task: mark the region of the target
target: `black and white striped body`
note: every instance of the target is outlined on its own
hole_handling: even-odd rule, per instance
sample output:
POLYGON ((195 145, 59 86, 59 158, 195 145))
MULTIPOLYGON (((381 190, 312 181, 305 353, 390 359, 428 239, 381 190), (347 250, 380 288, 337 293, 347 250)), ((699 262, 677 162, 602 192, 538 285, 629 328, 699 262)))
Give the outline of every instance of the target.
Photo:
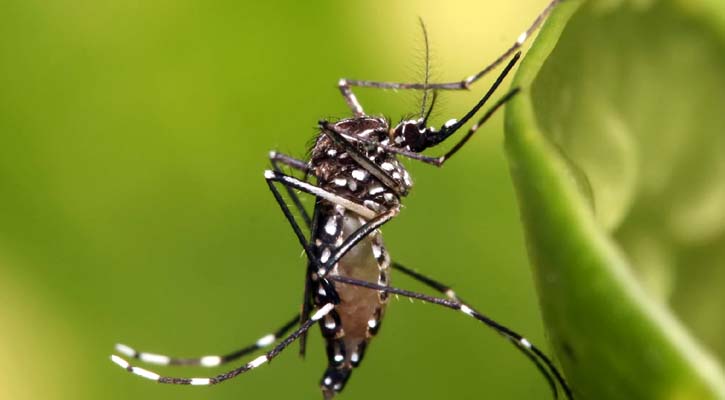
MULTIPOLYGON (((328 368, 321 381, 324 396, 329 399, 342 389, 353 368, 359 365, 369 342, 379 329, 389 294, 335 282, 323 284, 314 263, 309 263, 309 272, 311 276, 313 301, 316 307, 333 302, 335 295, 328 293, 331 285, 340 301, 331 312, 320 321, 321 330, 326 342, 328 358, 328 368)), ((314 146, 310 162, 312 174, 316 176, 319 187, 362 205, 378 214, 400 206, 400 200, 397 194, 364 169, 341 148, 337 147, 327 136, 321 133, 314 146)), ((315 255, 321 263, 325 263, 346 238, 369 221, 366 217, 323 199, 319 199, 316 204, 311 244, 315 255)), ((383 244, 381 233, 376 230, 351 249, 329 272, 329 276, 343 276, 387 286, 390 279, 390 258, 383 244)), ((388 138, 388 123, 382 119, 365 117, 343 120, 334 124, 334 128, 344 134, 373 140, 379 143, 388 138)), ((409 189, 411 182, 407 172, 391 153, 375 148, 361 148, 361 152, 398 182, 409 189)))

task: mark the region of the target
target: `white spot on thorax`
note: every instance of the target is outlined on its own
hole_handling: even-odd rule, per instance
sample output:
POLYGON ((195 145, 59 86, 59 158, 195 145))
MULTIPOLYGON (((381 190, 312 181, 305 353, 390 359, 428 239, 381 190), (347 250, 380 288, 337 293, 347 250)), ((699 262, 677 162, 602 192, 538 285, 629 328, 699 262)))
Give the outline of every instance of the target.
POLYGON ((384 192, 385 190, 383 187, 379 186, 375 186, 370 189, 369 192, 370 195, 375 195, 384 192))
POLYGON ((357 180, 359 181, 363 181, 367 178, 368 174, 368 172, 364 170, 360 169, 357 169, 352 171, 352 177, 357 180))
POLYGON ((404 182, 407 187, 412 187, 413 183, 409 174, 407 170, 404 170, 403 174, 403 178, 404 182))
POLYGON ((334 216, 328 219, 326 223, 324 228, 326 233, 330 235, 335 235, 337 232, 337 223, 334 216))
POLYGON ((380 211, 381 207, 379 203, 376 202, 371 200, 364 200, 363 205, 368 208, 374 211, 380 211))
POLYGON ((324 264, 325 263, 328 261, 331 255, 331 252, 329 248, 325 247, 322 252, 320 258, 320 262, 324 264))

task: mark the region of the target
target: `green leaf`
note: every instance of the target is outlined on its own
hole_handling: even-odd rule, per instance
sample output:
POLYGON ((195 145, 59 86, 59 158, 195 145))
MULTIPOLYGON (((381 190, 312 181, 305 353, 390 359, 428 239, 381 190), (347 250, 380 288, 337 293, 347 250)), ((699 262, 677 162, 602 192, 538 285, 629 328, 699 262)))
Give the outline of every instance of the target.
POLYGON ((721 367, 704 347, 723 352, 725 332, 725 298, 720 288, 725 268, 725 3, 712 0, 564 1, 557 7, 519 68, 514 84, 524 91, 511 102, 506 111, 506 150, 516 190, 545 323, 556 354, 578 399, 725 399, 725 380, 721 367))

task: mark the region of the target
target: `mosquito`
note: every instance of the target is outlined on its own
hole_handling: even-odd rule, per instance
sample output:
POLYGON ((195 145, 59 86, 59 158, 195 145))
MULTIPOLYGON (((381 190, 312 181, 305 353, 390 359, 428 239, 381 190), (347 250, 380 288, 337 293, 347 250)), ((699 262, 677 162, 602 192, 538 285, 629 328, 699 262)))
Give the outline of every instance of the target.
MULTIPOLYGON (((163 376, 137 366, 116 355, 111 356, 112 361, 131 373, 160 383, 190 385, 212 385, 226 381, 269 362, 296 340, 301 340, 300 353, 304 355, 307 331, 314 325, 319 325, 326 347, 328 366, 320 382, 323 399, 330 400, 342 391, 353 370, 360 365, 371 340, 379 331, 390 294, 416 299, 456 310, 482 323, 504 337, 531 361, 547 381, 556 399, 561 388, 569 400, 573 395, 563 376, 547 356, 523 336, 491 319, 460 299, 450 287, 393 261, 384 246, 380 228, 399 214, 402 200, 413 186, 409 173, 398 160, 399 156, 440 167, 461 149, 483 124, 520 91, 513 88, 490 106, 448 152, 438 157, 427 156, 420 153, 444 142, 478 114, 496 91, 521 57, 520 48, 561 0, 552 0, 510 47, 491 63, 477 73, 457 82, 428 83, 428 67, 424 83, 404 83, 341 79, 337 85, 352 113, 352 117, 333 122, 322 120, 308 160, 300 160, 274 151, 270 153, 271 169, 263 173, 268 186, 295 234, 308 259, 302 311, 296 314, 275 331, 260 338, 251 345, 224 355, 210 355, 194 358, 179 358, 139 351, 122 344, 116 344, 116 352, 149 364, 216 367, 272 345, 271 350, 227 372, 211 377, 184 378, 163 376), (387 119, 366 114, 353 92, 352 87, 421 90, 424 97, 418 119, 403 120, 393 127, 387 119), (451 119, 439 128, 426 126, 439 90, 466 90, 483 76, 504 63, 504 68, 480 101, 459 119, 451 119), (390 276, 393 269, 412 278, 445 296, 441 298, 389 286, 390 276), (316 200, 312 216, 305 210, 297 191, 314 196, 316 200), (300 223, 277 186, 283 186, 300 219, 300 223), (282 165, 305 174, 303 179, 283 173, 282 165), (428 93, 432 93, 430 106, 426 106, 428 93), (302 224, 310 230, 306 236, 302 224)), ((427 55, 428 43, 425 27, 422 23, 427 55)))

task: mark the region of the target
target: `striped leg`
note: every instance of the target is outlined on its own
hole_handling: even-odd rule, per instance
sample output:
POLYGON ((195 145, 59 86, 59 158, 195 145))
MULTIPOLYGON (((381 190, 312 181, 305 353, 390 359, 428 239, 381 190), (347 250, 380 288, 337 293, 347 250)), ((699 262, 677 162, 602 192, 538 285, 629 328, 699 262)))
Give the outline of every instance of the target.
POLYGON ((247 372, 264 364, 271 360, 281 353, 284 349, 297 339, 301 334, 305 332, 314 324, 329 313, 335 307, 331 302, 322 307, 306 321, 296 330, 285 338, 270 351, 239 367, 213 377, 195 378, 167 377, 142 368, 130 365, 127 361, 120 357, 115 355, 111 355, 111 360, 125 370, 141 377, 161 383, 170 384, 193 385, 210 385, 217 384, 230 379, 247 372))
POLYGON ((255 343, 229 353, 222 355, 209 355, 193 358, 178 358, 159 354, 144 352, 140 352, 124 344, 116 344, 115 349, 118 353, 122 354, 127 357, 137 359, 146 363, 159 365, 192 366, 215 367, 235 360, 271 345, 284 335, 300 320, 296 314, 291 320, 274 332, 261 337, 255 343))
MULTIPOLYGON (((406 290, 341 276, 328 276, 327 279, 343 283, 386 292, 435 304, 451 309, 460 311, 491 328, 506 338, 531 359, 551 384, 555 380, 561 386, 569 400, 573 400, 573 395, 562 375, 549 358, 540 349, 529 342, 525 337, 493 320, 465 304, 461 302, 431 296, 406 290)), ((558 392, 555 385, 553 385, 554 398, 558 398, 558 392)))
POLYGON ((265 170, 264 175, 268 183, 279 182, 287 186, 324 199, 334 204, 339 205, 360 215, 368 219, 372 219, 376 216, 375 212, 364 206, 330 192, 319 187, 287 175, 270 170, 265 170))
POLYGON ((463 302, 449 286, 406 267, 399 263, 394 261, 392 264, 392 268, 399 271, 428 286, 449 298, 451 300, 459 302, 463 302))
MULTIPOLYGON (((460 303, 466 303, 454 292, 450 286, 410 269, 397 262, 392 262, 392 268, 401 272, 435 290, 444 295, 451 300, 460 303)), ((554 380, 544 364, 533 354, 527 351, 522 351, 522 353, 530 359, 534 363, 541 373, 547 380, 551 388, 555 398, 558 398, 558 394, 554 380)))
MULTIPOLYGON (((269 156, 274 171, 282 177, 283 173, 279 165, 280 163, 305 173, 303 180, 305 183, 310 172, 307 162, 274 151, 270 151, 269 156)), ((305 270, 305 284, 303 292, 303 298, 301 311, 298 320, 301 323, 308 319, 312 309, 311 287, 312 283, 309 274, 305 270)), ((287 193, 301 218, 308 230, 312 228, 312 219, 302 203, 300 198, 295 190, 288 185, 284 185, 287 193)), ((289 209, 282 199, 278 192, 269 181, 271 191, 280 205, 285 216, 291 224, 299 240, 306 240, 302 234, 289 209)), ((304 358, 306 351, 306 339, 307 333, 303 333, 299 339, 300 347, 299 355, 304 358)), ((309 254, 309 250, 305 249, 306 254, 309 254)))

